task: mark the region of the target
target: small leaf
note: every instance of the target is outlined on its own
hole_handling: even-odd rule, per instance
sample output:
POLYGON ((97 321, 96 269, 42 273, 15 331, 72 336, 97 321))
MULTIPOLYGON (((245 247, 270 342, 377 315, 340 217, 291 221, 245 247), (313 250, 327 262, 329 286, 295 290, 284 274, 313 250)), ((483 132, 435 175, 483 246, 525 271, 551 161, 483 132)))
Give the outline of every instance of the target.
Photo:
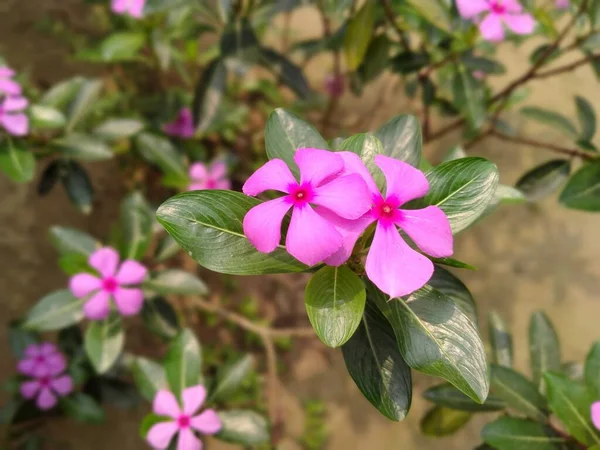
POLYGON ((136 386, 140 393, 147 401, 152 402, 157 391, 167 388, 167 383, 165 371, 161 365, 151 360, 141 357, 136 357, 133 363, 131 370, 136 386))
POLYGON ((547 162, 530 170, 526 173, 517 181, 516 186, 520 191, 524 193, 527 199, 531 201, 539 201, 552 193, 560 187, 569 177, 571 165, 570 161, 561 159, 555 159, 547 162))
POLYGON ((238 360, 222 369, 217 376, 216 386, 210 396, 213 401, 221 401, 225 400, 238 389, 242 383, 252 370, 254 366, 254 359, 252 355, 247 354, 238 360))
POLYGON ((505 73, 506 70, 503 64, 499 62, 485 57, 475 56, 470 54, 461 56, 461 61, 467 69, 468 68, 471 72, 479 71, 488 74, 500 75, 505 73))
POLYGON ((60 110, 64 109, 79 91, 83 83, 85 82, 85 78, 78 76, 76 76, 58 83, 51 87, 42 97, 39 104, 45 106, 51 107, 60 110))
POLYGON ((99 51, 104 62, 119 62, 128 61, 135 59, 141 48, 144 46, 146 38, 145 33, 141 32, 122 32, 118 33, 114 33, 104 40, 100 45, 99 51))
POLYGON ((141 314, 145 324, 151 331, 165 338, 170 339, 174 337, 181 329, 177 313, 168 301, 161 297, 154 297, 153 299, 148 299, 144 302, 141 314))
POLYGON ((425 67, 431 62, 428 54, 423 52, 418 52, 406 51, 397 55, 390 60, 392 70, 403 75, 407 75, 418 71, 425 67))
POLYGON ((533 314, 530 321, 529 330, 530 361, 532 369, 534 383, 535 381, 542 390, 542 377, 545 372, 554 371, 559 372, 561 369, 561 361, 559 340, 556 332, 548 317, 543 312, 539 311, 533 314))
POLYGON ((566 207, 579 210, 595 212, 600 210, 600 162, 596 161, 584 166, 572 176, 568 183, 560 195, 559 201, 566 207))
POLYGON ((50 227, 49 233, 50 241, 57 251, 62 255, 74 253, 85 256, 91 255, 99 246, 98 241, 94 238, 86 233, 76 229, 57 226, 50 227))
POLYGON ((389 62, 389 54, 392 47, 392 43, 388 37, 383 33, 372 40, 367 50, 363 61, 359 71, 364 82, 366 83, 371 81, 378 77, 386 68, 389 62))
POLYGON ((54 129, 63 127, 66 123, 66 119, 63 113, 59 110, 50 106, 38 104, 39 105, 33 105, 29 107, 29 113, 32 128, 43 129, 54 129))
POLYGON ((46 195, 51 192, 51 191, 60 179, 62 170, 62 165, 61 161, 55 160, 49 163, 46 167, 42 173, 37 189, 39 195, 42 196, 46 195))
POLYGON ((270 439, 269 425, 265 418, 253 411, 245 410, 229 410, 227 411, 219 411, 218 414, 222 424, 222 429, 214 436, 218 439, 248 447, 258 445, 266 442, 270 439))
POLYGON ((167 234, 160 240, 158 244, 156 249, 155 258, 157 262, 162 262, 178 254, 181 250, 181 248, 175 239, 169 234, 167 234))
POLYGON ((183 185, 188 184, 188 176, 186 168, 182 158, 175 147, 171 143, 168 139, 150 133, 144 132, 139 135, 136 139, 136 148, 143 158, 149 162, 156 165, 166 174, 171 174, 179 179, 183 185))
POLYGON ((81 392, 76 392, 66 397, 61 397, 60 402, 61 406, 68 416, 78 422, 91 423, 104 423, 105 419, 105 413, 101 406, 90 396, 81 392))
POLYGON ((360 65, 365 55, 374 30, 376 11, 376 2, 366 2, 356 14, 350 20, 347 27, 344 38, 344 49, 348 70, 355 71, 360 65))
POLYGON ((102 374, 108 371, 114 364, 120 355, 124 344, 124 333, 120 316, 114 314, 104 320, 91 322, 86 331, 84 341, 84 347, 89 359, 97 373, 102 374))
POLYGON ((578 117, 581 127, 580 139, 586 141, 591 141, 596 133, 597 121, 594 109, 590 102, 584 98, 577 96, 576 99, 577 111, 578 117))
POLYGON ((547 125, 553 128, 561 131, 568 136, 572 138, 578 136, 577 130, 574 124, 567 118, 561 114, 553 111, 535 107, 523 107, 520 112, 525 116, 532 119, 547 125))
POLYGON ((50 331, 65 328, 81 321, 83 317, 82 302, 73 296, 69 290, 60 290, 49 294, 42 298, 27 314, 22 325, 22 328, 39 331, 50 331))
POLYGON ((8 341, 13 355, 17 360, 23 359, 25 350, 30 344, 37 344, 37 337, 35 333, 22 328, 22 324, 16 323, 11 323, 8 328, 8 341))
POLYGON ((476 270, 478 269, 474 266, 452 258, 429 258, 436 264, 443 265, 456 268, 471 270, 476 270))
POLYGON ((407 0, 419 14, 433 25, 446 31, 451 31, 451 22, 449 12, 444 2, 440 2, 439 0, 407 0))
POLYGON ((134 259, 138 260, 143 257, 150 242, 152 234, 152 228, 154 223, 153 212, 142 194, 138 192, 133 192, 124 199, 121 204, 121 212, 122 248, 122 254, 125 259, 134 259))
POLYGON ((477 403, 449 383, 445 383, 428 389, 422 394, 424 398, 438 405, 457 410, 472 412, 481 412, 498 411, 503 410, 506 406, 505 402, 497 396, 490 395, 483 404, 477 403))
POLYGON ((78 123, 82 121, 92 109, 96 101, 99 97, 103 86, 102 80, 83 80, 79 86, 77 93, 71 102, 68 108, 67 121, 67 131, 72 131, 78 123))
POLYGON ((565 439, 559 436, 550 428, 540 423, 534 422, 527 420, 509 417, 502 417, 488 424, 482 429, 482 436, 485 442, 493 446, 494 449, 501 450, 562 450, 565 439))
POLYGON ((185 388, 197 385, 200 381, 201 377, 201 366, 202 358, 200 345, 196 337, 192 331, 188 329, 183 329, 176 338, 172 341, 164 361, 164 366, 168 382, 172 392, 179 397, 185 388))
POLYGON ((74 161, 70 161, 66 167, 67 172, 63 175, 62 180, 63 186, 70 200, 82 213, 87 214, 91 213, 94 197, 94 193, 90 178, 84 168, 74 161))
POLYGON ((324 267, 314 274, 306 287, 305 296, 305 301, 308 317, 317 334, 323 343, 330 347, 335 348, 341 346, 350 339, 360 324, 364 311, 366 299, 366 293, 364 284, 358 276, 346 266, 339 267, 324 267))
POLYGON ((586 359, 584 373, 585 382, 590 390, 594 393, 597 398, 600 398, 600 341, 594 343, 589 352, 586 359))
POLYGON ((216 59, 206 67, 196 86, 195 91, 192 108, 193 112, 194 123, 196 127, 196 133, 200 134, 207 130, 213 121, 219 108, 226 87, 227 69, 223 61, 216 59))
POLYGON ((422 420, 420 426, 422 433, 427 436, 436 437, 441 437, 451 435, 460 429, 468 423, 472 416, 472 413, 453 409, 446 408, 441 406, 436 406, 428 411, 422 420))
POLYGON ((420 123, 416 117, 411 115, 400 115, 393 118, 380 127, 374 135, 383 143, 384 155, 403 161, 417 168, 421 159, 422 147, 422 137, 420 123))
POLYGON ((472 72, 467 70, 464 66, 458 66, 457 70, 454 76, 453 84, 453 88, 454 103, 466 118, 471 128, 475 130, 480 128, 483 124, 486 118, 486 110, 482 87, 473 76, 472 72))
POLYGON ((8 176, 12 181, 20 183, 28 182, 33 179, 35 172, 35 159, 33 153, 27 149, 22 141, 12 139, 8 137, 6 137, 0 141, 0 170, 8 176))
POLYGON ((122 119, 108 119, 95 128, 93 132, 96 135, 104 139, 111 140, 115 140, 132 137, 142 131, 145 125, 141 120, 124 118, 122 119))
POLYGON ((441 267, 436 265, 434 271, 432 278, 429 280, 428 284, 435 289, 454 300, 456 304, 471 320, 474 324, 478 324, 477 311, 475 301, 470 292, 463 282, 452 274, 452 273, 441 267))
POLYGON ((513 343, 512 336, 505 321, 499 314, 494 311, 490 312, 488 317, 489 327, 489 336, 492 349, 493 361, 497 364, 509 368, 513 366, 513 343))
POLYGON ((202 280, 192 273, 177 269, 170 269, 158 273, 152 278, 144 283, 144 287, 153 291, 159 294, 172 294, 195 295, 204 295, 208 293, 208 289, 202 280))
POLYGON ((104 142, 94 137, 81 133, 76 132, 68 134, 64 137, 51 141, 59 153, 65 157, 71 158, 84 161, 99 161, 113 158, 114 155, 110 147, 104 142))
POLYGON ((350 137, 343 141, 338 147, 338 151, 349 151, 359 155, 378 186, 381 190, 385 185, 385 179, 381 170, 376 165, 374 161, 375 156, 384 153, 383 145, 379 139, 370 133, 362 133, 350 137))
POLYGON ((301 98, 307 98, 311 94, 311 90, 307 80, 301 68, 292 62, 283 55, 269 48, 260 48, 259 59, 259 63, 272 72, 286 85, 301 98))

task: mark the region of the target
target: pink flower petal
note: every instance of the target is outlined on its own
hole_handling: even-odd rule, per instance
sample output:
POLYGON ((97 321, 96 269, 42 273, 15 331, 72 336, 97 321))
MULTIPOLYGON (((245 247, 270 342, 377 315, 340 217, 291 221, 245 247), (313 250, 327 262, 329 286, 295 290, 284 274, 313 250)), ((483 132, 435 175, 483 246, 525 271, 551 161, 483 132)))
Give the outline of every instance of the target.
POLYGON ((44 342, 40 344, 39 349, 40 353, 43 355, 50 355, 56 353, 58 353, 58 349, 54 343, 48 342, 44 342))
POLYGON ((462 17, 466 19, 470 19, 486 11, 490 11, 490 3, 486 0, 456 0, 456 4, 459 12, 462 17))
POLYGON ((0 69, 0 78, 10 78, 14 76, 15 75, 15 71, 14 70, 10 68, 5 66, 1 66, 0 69))
POLYGON ((108 315, 110 311, 109 293, 101 290, 95 294, 84 304, 83 308, 84 314, 88 319, 93 320, 101 320, 105 319, 108 315))
POLYGON ((40 383, 36 379, 32 381, 23 382, 20 386, 20 392, 22 396, 26 399, 32 399, 36 395, 40 388, 40 383))
POLYGON ((167 448, 173 437, 178 430, 178 425, 174 422, 170 421, 168 422, 161 422, 156 424, 151 427, 146 437, 147 441, 154 449, 163 450, 167 448))
POLYGON ((600 430, 600 401, 596 401, 598 402, 594 402, 591 406, 591 415, 592 421, 595 427, 599 430, 600 430))
POLYGON ((212 178, 216 179, 220 179, 226 177, 227 173, 227 168, 226 164, 222 161, 217 160, 212 163, 209 169, 210 174, 212 178))
POLYGON ((230 180, 226 179, 221 179, 223 180, 217 180, 215 183, 215 189, 218 189, 227 190, 231 189, 231 184, 230 180))
POLYGON ((24 136, 28 134, 29 128, 29 122, 27 116, 24 114, 4 114, 0 116, 0 123, 6 130, 10 134, 14 136, 24 136))
POLYGON ((222 427, 222 423, 219 417, 214 410, 208 409, 199 415, 192 418, 190 422, 191 426, 202 434, 209 435, 215 434, 220 431, 222 427))
POLYGON ((120 258, 118 252, 114 249, 110 247, 105 247, 95 251, 90 257, 88 263, 95 269, 105 278, 114 276, 118 266, 120 258))
POLYGON ((442 258, 451 256, 453 252, 453 240, 452 231, 447 217, 443 211, 437 206, 431 206, 418 210, 400 210, 401 219, 395 222, 414 242, 422 251, 433 257, 442 258))
POLYGON ((561 9, 568 9, 570 5, 570 0, 556 0, 556 8, 561 9))
POLYGON ((25 356, 33 358, 41 354, 41 347, 37 344, 30 344, 25 348, 24 353, 25 356))
POLYGON ((207 176, 207 171, 206 167, 203 163, 199 162, 195 162, 190 166, 189 173, 190 178, 194 181, 198 181, 205 180, 207 176))
POLYGON ((50 409, 56 405, 57 401, 56 397, 49 388, 42 388, 36 402, 37 406, 42 410, 46 410, 50 409))
POLYGON ((500 16, 496 14, 490 13, 481 23, 479 27, 483 38, 487 40, 496 42, 504 40, 505 34, 501 18, 500 16))
POLYGON ((189 427, 184 429, 180 430, 177 447, 177 450, 202 450, 202 443, 194 434, 189 427))
POLYGON ((299 148, 294 155, 294 160, 300 169, 301 179, 301 183, 308 182, 314 187, 318 186, 321 182, 328 178, 341 172, 344 168, 344 161, 335 153, 325 150, 310 148, 299 148))
POLYGON ((142 289, 132 288, 124 288, 120 287, 113 294, 117 309, 122 316, 130 316, 138 314, 142 308, 144 299, 144 295, 142 289))
POLYGON ((347 219, 356 219, 364 215, 372 207, 372 196, 366 184, 360 175, 355 174, 345 176, 336 178, 330 182, 315 188, 315 194, 311 203, 325 207, 341 217, 347 219))
POLYGON ((2 104, 2 109, 7 112, 17 112, 26 109, 29 103, 27 99, 23 97, 19 96, 12 96, 5 98, 2 104))
POLYGON ((61 396, 65 396, 69 394, 73 389, 73 379, 68 375, 64 375, 57 378, 52 379, 50 382, 50 387, 57 393, 61 396))
POLYGON ((4 94, 13 96, 14 95, 20 95, 22 92, 22 88, 19 83, 13 80, 7 79, 0 79, 0 92, 4 93, 4 94))
POLYGON ((129 0, 112 0, 111 7, 112 11, 118 14, 122 14, 127 11, 129 0))
POLYGON ((207 189, 207 183, 205 182, 197 182, 190 184, 187 189, 189 191, 202 190, 207 189))
POLYGON ((142 282, 147 274, 147 270, 145 266, 138 262, 133 260, 125 260, 121 265, 115 277, 120 285, 127 285, 138 284, 142 282))
POLYGON ((156 395, 153 402, 153 412, 158 415, 164 416, 168 416, 176 419, 180 416, 181 412, 179 405, 175 397, 172 392, 165 390, 159 390, 156 395))
POLYGON ((250 196, 256 196, 268 190, 276 190, 282 192, 289 193, 289 184, 297 185, 297 182, 285 162, 279 159, 273 159, 266 163, 252 174, 244 184, 242 188, 243 193, 250 196))
POLYGON ((519 1, 520 0, 504 0, 502 1, 502 5, 508 13, 518 13, 522 12, 523 8, 519 1))
POLYGON ((510 15, 504 15, 504 23, 515 33, 521 35, 526 35, 531 34, 535 30, 536 22, 534 18, 529 14, 514 14, 510 15))
POLYGON ((99 278, 88 273, 80 273, 71 277, 69 281, 69 288, 74 297, 81 298, 85 297, 92 292, 98 290, 102 287, 102 283, 99 278))
MULTIPOLYGON (((130 0, 129 12, 132 17, 137 18, 141 18, 143 15, 143 11, 146 1, 147 0, 130 0)), ((189 108, 185 108, 190 112, 190 118, 191 116, 191 111, 189 111, 189 108)))
POLYGON ((340 266, 346 262, 351 255, 357 241, 369 225, 376 219, 369 213, 356 220, 350 220, 342 218, 325 208, 319 207, 314 211, 333 225, 338 232, 342 235, 343 241, 342 245, 339 250, 323 261, 328 265, 333 266, 340 266))
POLYGON ((372 244, 366 260, 365 270, 370 280, 382 291, 394 298, 410 294, 425 285, 432 275, 434 267, 431 261, 408 246, 401 237, 395 226, 391 225, 386 226, 378 223, 372 244))
POLYGON ((375 164, 381 169, 385 176, 387 185, 386 190, 386 198, 393 196, 397 199, 400 205, 412 200, 425 196, 429 189, 429 184, 424 174, 419 170, 404 162, 382 155, 375 156, 375 164))
POLYGON ((66 359, 63 354, 59 353, 55 353, 47 356, 45 365, 47 369, 47 375, 56 375, 66 370, 67 364, 66 359))
POLYGON ((341 174, 341 176, 345 175, 354 174, 360 175, 366 184, 371 194, 378 195, 381 193, 369 171, 358 155, 352 152, 344 151, 342 152, 335 152, 344 160, 344 169, 341 174))
POLYGON ((330 256, 338 250, 342 245, 343 240, 341 234, 335 230, 334 226, 321 217, 308 205, 301 207, 294 207, 292 217, 288 231, 286 241, 286 247, 288 252, 298 260, 310 266, 322 261, 330 256))
POLYGON ((244 233, 251 243, 262 253, 269 253, 275 250, 279 244, 281 239, 281 227, 283 219, 285 215, 292 205, 284 197, 277 199, 268 201, 258 205, 249 210, 246 214, 243 221, 243 227, 244 233))
POLYGON ((21 360, 20 360, 17 365, 17 371, 22 374, 25 375, 30 375, 30 376, 35 374, 35 369, 37 365, 35 359, 29 358, 21 360))
POLYGON ((183 402, 183 412, 190 416, 194 414, 201 407, 204 402, 206 398, 206 389, 201 384, 196 386, 190 387, 183 390, 182 396, 183 402))

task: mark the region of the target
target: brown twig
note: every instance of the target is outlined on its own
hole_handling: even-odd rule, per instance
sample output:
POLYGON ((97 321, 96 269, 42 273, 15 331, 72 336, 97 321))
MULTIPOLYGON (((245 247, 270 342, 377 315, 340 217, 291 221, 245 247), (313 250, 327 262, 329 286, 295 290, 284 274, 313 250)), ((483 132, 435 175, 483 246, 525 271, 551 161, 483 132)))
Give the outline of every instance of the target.
POLYGON ((567 72, 573 71, 580 67, 596 60, 600 60, 600 54, 591 54, 575 62, 559 67, 542 72, 538 73, 535 78, 537 79, 541 79, 560 74, 567 72))
POLYGON ((531 147, 544 149, 572 157, 578 157, 588 161, 597 159, 594 155, 577 149, 564 147, 549 143, 537 141, 532 139, 516 137, 504 134, 496 130, 490 130, 488 135, 504 141, 526 145, 531 147))
POLYGON ((399 26, 395 20, 394 13, 389 0, 381 0, 381 4, 384 10, 385 15, 388 22, 396 32, 400 40, 400 42, 404 50, 407 51, 410 49, 409 43, 403 31, 399 26))

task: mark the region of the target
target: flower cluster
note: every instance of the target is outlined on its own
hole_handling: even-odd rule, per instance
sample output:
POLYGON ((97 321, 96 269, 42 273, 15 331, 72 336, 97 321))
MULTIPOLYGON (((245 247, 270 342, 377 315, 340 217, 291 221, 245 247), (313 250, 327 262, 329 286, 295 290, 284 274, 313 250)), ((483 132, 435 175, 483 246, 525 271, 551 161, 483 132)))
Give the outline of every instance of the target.
POLYGON ((163 131, 167 134, 171 136, 178 137, 184 139, 188 139, 194 136, 195 131, 192 112, 190 108, 182 108, 173 122, 168 123, 163 126, 163 131))
POLYGON ((11 69, 4 66, 0 66, 0 125, 10 134, 14 136, 25 136, 29 131, 29 121, 24 112, 28 105, 28 100, 22 96, 22 89, 19 83, 13 79, 15 72, 11 69))
POLYGON ((231 185, 230 181, 227 177, 227 167, 224 161, 218 160, 214 160, 210 165, 206 165, 200 162, 195 162, 190 166, 189 175, 191 181, 188 190, 200 190, 223 189, 230 189, 231 185))
POLYGON ((143 290, 138 286, 145 278, 147 274, 147 268, 135 260, 125 260, 121 264, 119 254, 114 248, 105 247, 95 251, 88 259, 88 264, 99 273, 99 277, 88 273, 79 273, 71 277, 69 284, 70 290, 75 297, 87 299, 83 309, 86 317, 92 320, 104 320, 110 312, 111 299, 113 300, 119 313, 124 316, 135 315, 141 310, 144 298, 143 290))
POLYGON ((23 382, 20 387, 20 391, 22 396, 27 399, 34 399, 37 395, 36 404, 42 410, 46 410, 55 406, 58 397, 67 396, 73 389, 73 381, 70 375, 64 373, 67 365, 64 355, 58 350, 54 344, 47 342, 39 344, 30 344, 25 350, 23 359, 18 364, 17 369, 21 374, 34 379, 23 382))
POLYGON ((425 196, 429 189, 429 184, 423 173, 406 163, 381 155, 375 156, 375 163, 382 172, 387 182, 385 196, 381 193, 369 171, 357 155, 350 152, 331 152, 324 150, 303 148, 295 153, 294 159, 300 170, 300 181, 296 180, 283 160, 273 159, 257 170, 242 187, 246 195, 256 196, 267 190, 276 190, 287 194, 282 197, 262 203, 248 211, 243 222, 244 232, 252 244, 263 253, 273 252, 279 245, 284 216, 292 208, 292 214, 286 239, 286 249, 293 256, 309 266, 322 262, 335 266, 343 265, 350 257, 359 238, 372 223, 376 224, 372 243, 367 255, 365 268, 368 276, 382 291, 393 297, 407 295, 422 287, 432 276, 434 267, 430 260, 409 246, 401 236, 398 227, 424 252, 434 257, 447 257, 452 254, 453 240, 449 222, 444 212, 436 206, 419 209, 400 209, 406 202, 425 196))
POLYGON ((116 14, 123 15, 128 15, 136 19, 141 18, 143 14, 143 10, 146 2, 146 0, 112 0, 111 7, 112 11, 116 14))
POLYGON ((154 449, 161 450, 166 449, 175 435, 179 434, 176 450, 201 450, 203 444, 196 436, 194 431, 207 435, 211 435, 220 431, 222 427, 221 420, 213 409, 208 409, 197 415, 206 398, 206 390, 202 385, 186 388, 182 393, 183 407, 180 407, 173 393, 163 390, 157 392, 153 404, 153 412, 160 416, 165 416, 166 421, 160 422, 152 426, 147 435, 147 440, 154 449))

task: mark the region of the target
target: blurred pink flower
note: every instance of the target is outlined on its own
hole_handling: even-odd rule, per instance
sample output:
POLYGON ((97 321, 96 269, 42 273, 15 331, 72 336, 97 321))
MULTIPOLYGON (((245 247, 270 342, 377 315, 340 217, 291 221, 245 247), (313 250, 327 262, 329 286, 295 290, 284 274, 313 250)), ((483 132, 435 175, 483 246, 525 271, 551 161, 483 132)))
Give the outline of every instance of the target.
POLYGON ((523 13, 523 8, 517 0, 456 0, 459 12, 464 19, 478 19, 478 16, 487 13, 486 17, 479 23, 479 28, 484 39, 491 41, 502 41, 505 37, 505 25, 516 34, 523 35, 531 34, 534 31, 536 23, 533 17, 527 13, 523 13))
POLYGON ((599 430, 600 430, 600 401, 596 401, 598 402, 594 402, 591 406, 591 415, 592 421, 595 427, 599 430))
POLYGON ((473 70, 473 74, 474 78, 478 80, 482 80, 486 78, 486 73, 482 71, 478 70, 474 71, 473 70))
POLYGON ((168 123, 163 126, 163 130, 166 134, 177 137, 184 138, 190 138, 194 136, 195 131, 192 112, 190 108, 182 108, 173 122, 168 123))
POLYGON ((190 167, 189 172, 189 176, 191 181, 188 190, 201 190, 222 189, 226 190, 231 188, 230 180, 227 177, 227 166, 223 161, 217 160, 211 163, 208 167, 204 164, 200 162, 193 163, 190 167))
POLYGON ((28 100, 20 96, 5 96, 0 102, 0 125, 10 134, 16 136, 25 136, 29 131, 29 121, 27 116, 22 112, 28 107, 28 100))
POLYGON ((556 0, 556 7, 559 9, 565 9, 569 8, 570 4, 570 0, 556 0))
POLYGON ((53 343, 48 342, 44 342, 40 344, 31 344, 27 346, 24 352, 24 358, 18 362, 17 368, 20 373, 27 376, 40 377, 48 376, 53 373, 60 373, 66 369, 66 360, 64 356, 53 343))
POLYGON ((111 7, 112 11, 116 14, 124 15, 128 15, 134 18, 138 19, 142 17, 145 4, 147 0, 112 0, 111 7))
POLYGON ((144 298, 143 293, 139 286, 147 275, 147 269, 137 261, 131 260, 126 260, 119 264, 120 260, 118 252, 114 249, 109 247, 105 247, 95 251, 88 259, 89 265, 98 271, 100 277, 87 273, 80 273, 71 277, 69 284, 70 290, 75 297, 87 299, 84 305, 83 310, 86 317, 92 320, 101 320, 106 318, 110 311, 110 300, 113 300, 119 313, 124 316, 135 315, 141 310, 144 298))
POLYGON ((347 219, 357 219, 369 210, 371 203, 369 191, 359 174, 339 176, 345 165, 339 154, 324 150, 309 148, 301 148, 296 151, 294 159, 300 170, 300 183, 295 179, 285 162, 279 159, 272 159, 256 171, 244 184, 243 191, 246 195, 256 196, 267 190, 275 190, 287 194, 282 197, 262 203, 249 210, 244 218, 243 225, 244 232, 252 244, 262 253, 269 253, 275 250, 280 243, 282 222, 288 210, 292 207, 292 215, 286 239, 286 248, 289 253, 300 261, 310 266, 322 261, 337 251, 342 246, 342 236, 329 221, 317 214, 311 205, 319 205, 329 210, 332 216, 347 219))
POLYGON ((195 436, 195 431, 207 435, 215 434, 221 430, 222 424, 220 419, 214 410, 208 409, 197 415, 206 398, 206 389, 201 385, 184 389, 182 395, 183 409, 178 403, 173 393, 165 390, 158 391, 153 401, 153 413, 173 419, 168 421, 157 423, 151 427, 146 437, 148 442, 154 449, 163 450, 168 447, 175 434, 179 433, 176 450, 202 450, 202 442, 195 436))
POLYGON ((0 94, 4 94, 10 96, 19 96, 22 91, 20 84, 12 79, 16 73, 13 70, 5 66, 0 66, 0 94))
POLYGON ((325 80, 324 85, 325 90, 329 96, 334 97, 338 97, 342 95, 344 91, 344 79, 343 75, 337 76, 334 74, 328 74, 325 80))

